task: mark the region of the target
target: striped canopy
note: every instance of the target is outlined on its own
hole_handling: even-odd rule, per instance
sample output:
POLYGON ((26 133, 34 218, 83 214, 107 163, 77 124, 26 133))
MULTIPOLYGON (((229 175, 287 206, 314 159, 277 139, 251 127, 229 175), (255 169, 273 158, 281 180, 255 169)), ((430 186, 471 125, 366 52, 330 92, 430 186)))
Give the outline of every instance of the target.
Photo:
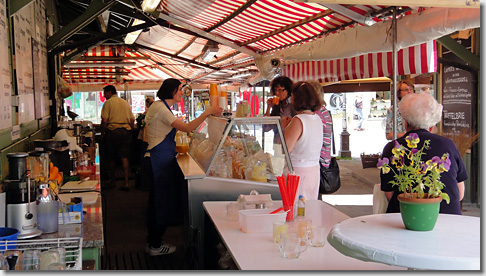
MULTIPOLYGON (((342 80, 391 75, 392 71, 389 51, 378 49, 388 41, 385 33, 362 44, 369 44, 361 50, 357 45, 344 45, 335 44, 334 49, 347 48, 357 48, 358 53, 346 56, 338 54, 321 58, 317 55, 309 60, 304 57, 308 49, 312 48, 312 56, 319 51, 332 52, 324 46, 335 37, 351 36, 381 28, 390 22, 393 7, 382 5, 346 4, 331 4, 316 0, 307 2, 286 0, 161 0, 154 15, 147 16, 147 20, 157 24, 140 33, 133 44, 117 46, 94 46, 84 56, 113 56, 126 57, 125 62, 135 62, 135 64, 115 68, 106 67, 79 69, 64 69, 63 76, 68 82, 159 82, 168 77, 189 80, 193 83, 227 83, 238 86, 250 82, 273 78, 275 71, 270 64, 270 57, 282 61, 282 72, 297 79, 342 80), (212 59, 203 59, 206 49, 216 48, 212 59)), ((447 8, 428 8, 403 6, 398 9, 399 24, 406 17, 414 18, 426 30, 441 36, 459 30, 470 28, 479 21, 479 9, 454 9, 453 13, 447 8), (444 21, 452 22, 450 27, 429 17, 435 11, 444 11, 444 21)), ((420 33, 420 40, 414 37, 402 39, 408 41, 408 45, 400 47, 399 74, 435 72, 437 66, 430 63, 435 57, 434 35, 420 33)), ((78 60, 70 63, 82 63, 78 60)))

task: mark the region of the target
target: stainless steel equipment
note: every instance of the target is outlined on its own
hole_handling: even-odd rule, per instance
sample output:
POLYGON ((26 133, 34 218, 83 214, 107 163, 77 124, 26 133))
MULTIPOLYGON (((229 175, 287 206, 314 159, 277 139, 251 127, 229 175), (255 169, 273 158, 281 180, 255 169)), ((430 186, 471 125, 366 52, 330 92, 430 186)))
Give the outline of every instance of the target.
POLYGON ((1 193, 0 194, 0 227, 5 227, 6 225, 6 194, 7 193, 3 192, 1 193))
POLYGON ((42 231, 38 229, 37 220, 36 196, 35 181, 31 181, 30 173, 27 167, 27 160, 28 154, 20 152, 21 153, 9 153, 7 156, 9 163, 9 175, 3 185, 6 193, 7 227, 18 229, 20 232, 17 239, 23 239, 35 237, 41 235, 42 231))

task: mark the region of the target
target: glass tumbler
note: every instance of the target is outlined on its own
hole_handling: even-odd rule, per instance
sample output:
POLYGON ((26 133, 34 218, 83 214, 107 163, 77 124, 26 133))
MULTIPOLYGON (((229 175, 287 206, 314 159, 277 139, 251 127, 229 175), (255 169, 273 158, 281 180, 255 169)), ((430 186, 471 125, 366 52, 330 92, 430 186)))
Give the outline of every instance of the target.
POLYGON ((176 139, 176 151, 180 154, 182 155, 187 153, 189 150, 189 144, 187 134, 186 132, 177 131, 175 139, 176 139))

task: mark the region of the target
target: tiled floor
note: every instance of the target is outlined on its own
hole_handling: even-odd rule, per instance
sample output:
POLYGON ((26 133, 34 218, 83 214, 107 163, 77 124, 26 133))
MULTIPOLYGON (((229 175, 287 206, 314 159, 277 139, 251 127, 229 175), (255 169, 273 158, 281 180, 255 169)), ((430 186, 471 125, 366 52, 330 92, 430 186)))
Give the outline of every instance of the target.
POLYGON ((117 183, 117 188, 102 191, 104 202, 103 208, 105 219, 105 252, 102 266, 104 270, 185 270, 190 269, 186 263, 186 254, 184 251, 184 243, 182 233, 182 226, 178 227, 169 227, 164 238, 165 242, 170 243, 177 246, 177 251, 173 254, 165 256, 151 257, 144 253, 147 232, 145 226, 148 192, 139 190, 134 188, 134 181, 131 179, 131 191, 121 191, 116 189, 124 184, 120 179, 117 183))

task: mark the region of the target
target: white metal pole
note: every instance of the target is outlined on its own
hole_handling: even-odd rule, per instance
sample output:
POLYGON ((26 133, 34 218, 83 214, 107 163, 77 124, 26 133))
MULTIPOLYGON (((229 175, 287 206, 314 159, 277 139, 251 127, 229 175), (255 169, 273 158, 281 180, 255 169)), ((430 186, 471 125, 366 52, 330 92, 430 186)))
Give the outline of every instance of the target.
POLYGON ((392 63, 393 69, 392 84, 393 86, 391 90, 392 92, 393 112, 392 116, 393 120, 393 140, 397 139, 397 98, 398 94, 397 87, 397 54, 396 50, 397 32, 397 7, 395 6, 393 10, 392 27, 392 51, 393 59, 392 63))

